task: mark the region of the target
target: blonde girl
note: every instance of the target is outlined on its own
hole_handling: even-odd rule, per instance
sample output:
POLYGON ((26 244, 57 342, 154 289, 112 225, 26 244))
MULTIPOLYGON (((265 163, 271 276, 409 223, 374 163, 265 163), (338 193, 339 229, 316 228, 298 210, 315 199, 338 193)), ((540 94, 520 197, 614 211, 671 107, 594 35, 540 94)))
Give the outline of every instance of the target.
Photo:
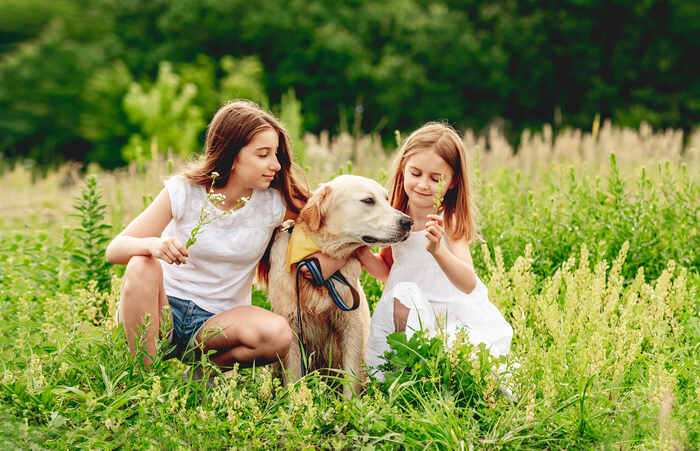
POLYGON ((458 329, 466 328, 470 341, 475 344, 484 342, 495 357, 509 352, 512 329, 495 306, 489 302, 487 290, 475 273, 469 247, 469 242, 475 238, 475 229, 463 142, 455 131, 443 123, 428 123, 411 134, 402 145, 389 188, 392 206, 408 214, 414 221, 409 239, 384 249, 376 255, 364 246, 356 254, 370 274, 386 283, 384 292, 373 313, 365 360, 368 367, 374 369, 383 363, 383 353, 389 350, 386 340, 387 335, 396 331, 405 331, 409 337, 418 329, 422 328, 434 333, 443 328, 450 341, 458 329))
POLYGON ((235 361, 245 365, 270 363, 287 353, 293 335, 285 319, 275 313, 251 305, 251 288, 256 267, 275 229, 287 217, 295 217, 310 195, 308 190, 293 173, 292 153, 288 134, 276 118, 249 101, 235 101, 220 108, 208 126, 204 158, 187 171, 166 181, 165 186, 152 203, 111 242, 106 251, 108 262, 127 265, 123 281, 118 317, 124 324, 129 348, 135 353, 137 339, 143 339, 147 353, 142 362, 148 367, 156 350, 156 338, 169 306, 172 323, 170 334, 171 352, 165 357, 192 358, 198 349, 214 350, 211 360, 221 367, 231 367, 235 361), (198 221, 201 209, 205 204, 212 216, 233 209, 204 227, 193 245, 187 248, 183 245, 198 221), (214 193, 225 195, 223 204, 213 205, 207 197, 214 173, 218 173, 213 186, 214 193), (243 206, 238 202, 242 197, 250 200, 243 206))

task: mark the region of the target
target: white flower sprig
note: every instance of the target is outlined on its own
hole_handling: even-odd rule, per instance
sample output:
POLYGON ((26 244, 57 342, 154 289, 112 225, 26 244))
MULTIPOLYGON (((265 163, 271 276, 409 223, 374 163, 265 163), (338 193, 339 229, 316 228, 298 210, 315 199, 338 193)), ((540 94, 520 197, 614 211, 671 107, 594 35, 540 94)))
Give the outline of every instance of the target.
MULTIPOLYGON (((223 211, 223 212, 210 217, 210 213, 206 208, 206 202, 201 208, 199 218, 197 223, 190 233, 190 236, 186 243, 186 248, 190 247, 196 242, 198 233, 199 235, 202 231, 203 227, 211 223, 215 220, 226 215, 230 214, 235 210, 247 204, 251 197, 242 197, 237 200, 235 205, 232 209, 223 211)), ((215 181, 219 174, 218 172, 212 172, 211 176, 212 182, 209 190, 207 194, 207 200, 214 205, 218 205, 223 208, 226 198, 226 196, 222 193, 215 193, 213 189, 215 181)))

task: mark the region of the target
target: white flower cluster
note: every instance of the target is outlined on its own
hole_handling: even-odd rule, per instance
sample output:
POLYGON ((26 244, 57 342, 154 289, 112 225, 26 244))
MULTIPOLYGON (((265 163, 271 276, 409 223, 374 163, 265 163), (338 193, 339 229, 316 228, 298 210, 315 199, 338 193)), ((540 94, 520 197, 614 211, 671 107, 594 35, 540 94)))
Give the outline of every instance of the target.
MULTIPOLYGON (((197 224, 194 226, 186 243, 186 248, 188 248, 195 244, 198 235, 203 231, 203 227, 217 219, 228 214, 231 214, 233 210, 237 209, 247 204, 250 198, 248 197, 243 197, 238 199, 232 209, 224 211, 218 214, 214 214, 210 216, 211 212, 206 209, 207 204, 206 203, 201 207, 200 214, 197 224)), ((226 198, 225 194, 221 193, 215 193, 213 190, 216 178, 220 176, 218 172, 212 172, 211 176, 212 182, 209 190, 207 194, 207 201, 222 208, 224 207, 226 198)))

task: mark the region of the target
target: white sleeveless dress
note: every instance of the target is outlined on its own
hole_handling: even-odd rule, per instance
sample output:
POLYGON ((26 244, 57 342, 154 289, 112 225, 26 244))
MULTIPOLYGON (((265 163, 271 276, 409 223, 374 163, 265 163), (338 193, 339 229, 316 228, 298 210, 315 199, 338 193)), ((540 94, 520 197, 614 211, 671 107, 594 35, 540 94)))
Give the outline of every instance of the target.
MULTIPOLYGON (((411 232, 407 240, 392 246, 393 264, 383 294, 375 309, 371 319, 370 333, 365 358, 366 364, 371 372, 384 363, 383 354, 390 349, 386 341, 386 336, 394 331, 393 308, 395 298, 410 309, 406 327, 406 336, 410 339, 414 332, 422 328, 433 335, 439 330, 438 317, 444 317, 444 328, 449 343, 453 342, 457 331, 461 328, 467 328, 469 341, 474 344, 484 343, 493 355, 497 357, 509 353, 513 330, 496 307, 489 301, 487 288, 477 276, 477 284, 471 293, 467 294, 456 288, 447 277, 434 258, 426 249, 425 231, 411 232)), ((376 373, 377 378, 383 378, 381 373, 376 373)), ((441 243, 447 247, 445 238, 441 243)))

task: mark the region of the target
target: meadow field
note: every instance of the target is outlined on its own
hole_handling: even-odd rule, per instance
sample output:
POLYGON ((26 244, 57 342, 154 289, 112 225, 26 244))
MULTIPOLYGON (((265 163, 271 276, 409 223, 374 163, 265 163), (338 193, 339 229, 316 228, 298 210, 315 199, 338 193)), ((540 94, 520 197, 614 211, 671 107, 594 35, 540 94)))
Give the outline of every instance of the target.
MULTIPOLYGON (((523 135, 516 153, 496 129, 484 135, 465 133, 481 238, 471 246, 477 272, 489 289, 489 297, 515 329, 509 358, 496 361, 463 340, 448 350, 438 338, 393 336, 387 381, 370 380, 361 395, 345 401, 333 387, 345 379, 311 374, 287 388, 265 368, 233 369, 212 389, 202 381, 183 381, 184 364, 157 359, 148 371, 129 354, 122 327, 113 321, 123 269, 104 262, 104 247, 161 189, 163 180, 183 167, 183 161, 156 152, 150 160, 112 171, 68 164, 42 175, 29 164, 0 168, 0 439, 3 449, 458 449, 698 449, 700 433, 700 132, 685 138, 680 131, 618 128, 607 122, 591 131, 571 130, 554 135, 548 126, 539 133, 523 135), (493 368, 503 365, 507 370, 499 375, 493 368)), ((352 172, 385 182, 394 156, 376 136, 306 135, 304 167, 311 187, 338 174, 352 172)), ((365 274, 362 281, 372 307, 380 297, 382 285, 365 274)), ((254 291, 254 303, 266 307, 265 293, 254 291)))

